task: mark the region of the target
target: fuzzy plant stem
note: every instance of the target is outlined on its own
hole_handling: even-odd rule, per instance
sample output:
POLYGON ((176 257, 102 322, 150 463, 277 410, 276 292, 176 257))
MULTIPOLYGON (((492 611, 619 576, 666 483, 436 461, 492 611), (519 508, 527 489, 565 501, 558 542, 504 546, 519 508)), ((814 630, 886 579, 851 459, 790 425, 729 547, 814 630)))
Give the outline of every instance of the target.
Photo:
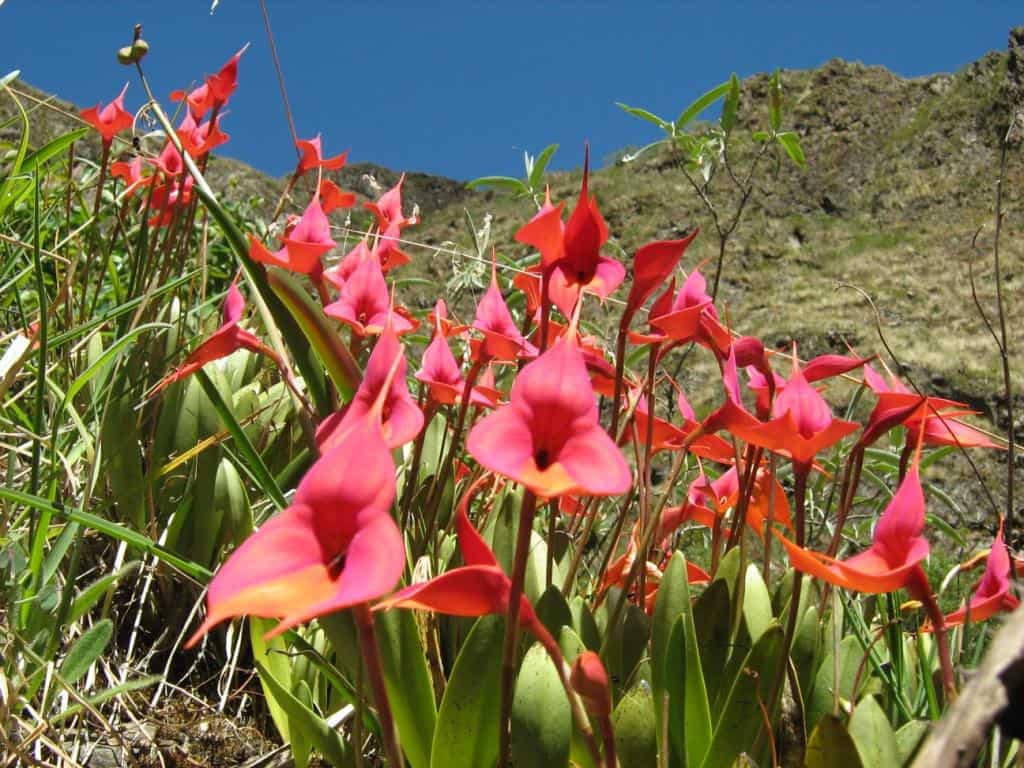
POLYGON ((363 659, 368 673, 375 702, 383 741, 389 764, 395 768, 400 768, 404 765, 397 732, 388 700, 372 614, 366 602, 352 607, 357 626, 363 659))
POLYGON ((501 702, 499 726, 500 749, 498 766, 507 766, 510 747, 510 724, 517 656, 520 608, 537 500, 533 493, 528 490, 524 492, 519 521, 505 630, 501 674, 501 702))

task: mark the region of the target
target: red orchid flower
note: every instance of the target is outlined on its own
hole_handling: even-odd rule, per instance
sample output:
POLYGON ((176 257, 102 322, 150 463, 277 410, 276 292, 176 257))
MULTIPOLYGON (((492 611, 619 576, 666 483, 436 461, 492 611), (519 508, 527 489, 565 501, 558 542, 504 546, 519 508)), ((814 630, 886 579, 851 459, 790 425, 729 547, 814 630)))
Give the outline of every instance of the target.
POLYGON ((722 405, 707 417, 703 423, 705 431, 714 432, 724 429, 739 439, 748 441, 755 430, 763 426, 762 422, 748 412, 742 401, 736 357, 736 348, 730 347, 721 369, 723 387, 726 397, 722 405))
POLYGON ((158 392, 173 382, 186 378, 209 362, 226 357, 240 349, 247 349, 252 352, 266 354, 276 359, 276 355, 255 336, 238 325, 244 311, 245 302, 236 284, 232 283, 228 290, 223 306, 223 322, 220 328, 196 348, 176 370, 167 376, 155 387, 154 392, 158 392))
POLYGON ((600 255, 600 251, 608 239, 608 227, 600 213, 595 198, 589 194, 589 147, 586 147, 583 175, 577 204, 564 226, 561 218, 562 206, 552 206, 549 198, 537 214, 515 234, 515 239, 536 249, 541 255, 541 264, 544 271, 550 275, 549 296, 563 314, 569 318, 582 290, 604 299, 615 291, 625 278, 626 270, 620 262, 600 255))
MULTIPOLYGON (((966 404, 951 400, 930 396, 923 398, 894 376, 890 376, 890 384, 869 365, 864 368, 865 381, 878 397, 878 402, 869 419, 869 429, 877 438, 883 431, 871 428, 888 416, 900 413, 905 414, 897 421, 907 428, 906 440, 908 445, 916 445, 920 436, 924 445, 999 448, 1003 447, 991 441, 985 433, 958 420, 958 417, 975 415, 979 412, 967 408, 966 404)), ((896 426, 887 422, 887 427, 896 426)))
POLYGON ((383 438, 389 449, 395 449, 415 439, 422 429, 424 416, 409 392, 406 380, 407 365, 400 342, 391 328, 385 328, 370 354, 362 380, 352 399, 343 410, 328 417, 317 430, 316 438, 322 452, 326 452, 354 423, 366 418, 378 399, 382 398, 380 419, 383 438), (390 388, 384 392, 385 384, 390 388))
MULTIPOLYGON (((755 473, 754 484, 746 511, 746 523, 759 535, 763 535, 764 525, 769 519, 791 530, 793 526, 786 492, 775 476, 764 466, 759 466, 755 473)), ((740 500, 741 489, 735 467, 731 467, 711 483, 703 473, 691 484, 688 495, 689 503, 714 509, 716 515, 721 518, 728 510, 736 508, 740 500)))
POLYGON ((186 152, 194 158, 199 158, 228 141, 230 137, 220 129, 220 116, 215 120, 209 120, 201 124, 198 123, 189 110, 176 130, 176 132, 186 152))
POLYGON ((237 87, 238 64, 241 57, 249 47, 247 43, 226 62, 216 74, 207 77, 206 82, 215 108, 225 104, 237 87))
POLYGON ((363 261, 374 260, 374 255, 368 244, 367 239, 363 238, 334 266, 324 270, 323 275, 324 279, 340 290, 363 261))
MULTIPOLYGON (((748 377, 748 388, 757 394, 757 413, 766 413, 770 411, 769 403, 772 396, 780 392, 786 385, 787 381, 767 366, 767 356, 760 341, 751 337, 745 337, 734 342, 738 350, 738 366, 743 364, 739 362, 740 344, 744 350, 744 362, 753 358, 757 362, 746 365, 748 377), (751 349, 755 344, 760 346, 761 354, 751 353, 751 349), (773 381, 769 384, 768 373, 773 381)), ((814 357, 802 367, 803 377, 809 383, 844 374, 868 363, 870 358, 860 358, 829 354, 814 357)))
POLYGON ((128 161, 118 161, 111 164, 110 169, 111 175, 116 178, 120 178, 127 185, 123 194, 127 197, 131 197, 139 188, 150 185, 153 177, 143 176, 143 160, 139 155, 128 161))
POLYGON ((541 310, 541 280, 540 269, 539 265, 516 274, 512 282, 513 286, 523 292, 526 302, 525 314, 534 323, 539 323, 541 310))
POLYGON ((375 241, 374 250, 386 274, 392 269, 412 262, 412 258, 401 248, 401 225, 396 221, 392 221, 383 232, 379 232, 375 241))
POLYGON ((492 276, 490 285, 478 304, 473 328, 484 335, 483 341, 473 341, 473 359, 498 360, 511 362, 521 357, 525 358, 537 356, 537 348, 524 338, 517 327, 499 288, 497 279, 496 266, 492 261, 492 276))
POLYGON ((101 134, 103 144, 110 144, 117 134, 132 127, 134 120, 133 115, 124 108, 124 97, 128 87, 127 82, 119 95, 111 102, 104 106, 98 105, 81 111, 80 116, 101 134))
POLYGON ((301 154, 298 166, 298 173, 304 173, 311 170, 321 169, 328 170, 338 170, 346 165, 348 150, 329 158, 324 158, 322 152, 322 143, 321 134, 318 133, 312 140, 297 140, 296 145, 301 154))
POLYGON ((392 306, 386 283, 377 258, 368 258, 360 263, 345 283, 337 300, 324 307, 324 312, 349 326, 355 334, 361 337, 380 334, 389 324, 398 336, 413 330, 419 326, 419 322, 412 318, 404 308, 392 306))
MULTIPOLYGON (((944 617, 946 627, 964 624, 968 619, 973 622, 984 621, 1002 611, 1013 611, 1021 601, 1012 593, 1010 580, 1011 566, 1009 553, 1004 541, 1004 520, 1000 520, 999 527, 988 556, 984 574, 967 606, 944 617)), ((930 631, 930 625, 921 628, 930 631)))
POLYGON ((260 528, 231 555, 211 581, 207 595, 207 617, 185 646, 194 646, 213 626, 229 618, 246 614, 282 619, 268 635, 268 639, 315 617, 370 601, 388 593, 399 580, 407 560, 402 536, 389 511, 395 495, 394 464, 378 424, 371 418, 360 420, 317 461, 300 482, 291 505, 260 528))
POLYGON ((573 664, 570 678, 573 688, 579 695, 583 702, 588 713, 599 718, 606 718, 610 716, 612 711, 612 701, 609 677, 599 655, 595 651, 586 650, 581 653, 573 664))
MULTIPOLYGON (((465 565, 449 570, 426 582, 410 585, 378 603, 374 608, 375 611, 397 608, 428 610, 450 615, 469 617, 507 613, 511 592, 511 581, 499 564, 494 554, 468 518, 467 510, 470 500, 477 490, 490 481, 489 477, 481 477, 467 490, 457 508, 455 523, 459 546, 465 565)), ((519 625, 543 641, 548 636, 526 596, 520 595, 519 625)))
MULTIPOLYGON (((571 331, 575 343, 582 353, 595 393, 602 394, 614 386, 615 368, 605 357, 605 351, 599 340, 593 336, 584 336, 575 329, 571 331)), ((570 334, 570 327, 554 321, 549 321, 548 328, 548 337, 549 343, 570 334)), ((531 343, 540 344, 541 329, 537 327, 531 336, 531 343)))
POLYGON ((405 180, 405 174, 402 174, 395 186, 384 193, 377 201, 364 203, 364 208, 372 212, 376 218, 378 227, 381 232, 387 231, 392 224, 397 225, 398 229, 417 224, 419 220, 417 216, 406 217, 402 210, 402 186, 405 180))
POLYGON ((342 191, 332 180, 324 179, 320 181, 318 189, 318 194, 324 213, 328 214, 337 209, 343 209, 353 207, 356 201, 356 194, 349 192, 342 191))
POLYGON ((434 312, 429 316, 429 320, 432 326, 435 331, 441 331, 446 338, 450 338, 462 334, 470 327, 453 320, 449 317, 448 309, 444 299, 440 298, 435 302, 434 312))
POLYGON ((207 77, 202 85, 188 92, 181 90, 173 91, 170 96, 172 101, 176 102, 185 100, 191 112, 198 121, 210 110, 216 108, 218 109, 226 103, 237 87, 237 73, 239 60, 248 48, 247 43, 226 62, 216 74, 207 77))
POLYGON ((715 353, 719 359, 725 359, 732 344, 731 334, 719 321, 717 312, 706 289, 706 280, 697 266, 687 277, 668 311, 663 314, 651 314, 650 323, 677 343, 686 343, 695 341, 715 353))
MULTIPOLYGON (((625 437, 642 444, 646 442, 648 432, 650 428, 652 440, 651 446, 653 454, 665 450, 678 450, 684 445, 693 432, 701 428, 701 424, 696 419, 693 409, 680 389, 677 401, 683 424, 678 426, 655 416, 649 427, 650 418, 647 397, 640 395, 633 416, 636 430, 627 430, 625 437)), ((721 463, 729 463, 735 458, 731 444, 716 435, 708 434, 697 437, 689 443, 687 450, 694 455, 721 463)))
POLYGON ((314 197, 293 229, 282 240, 282 244, 288 249, 290 261, 296 264, 313 265, 310 269, 300 270, 307 273, 319 268, 321 257, 337 245, 331 237, 329 221, 322 208, 318 197, 314 197))
POLYGON ((748 430, 742 437, 769 450, 789 456, 795 464, 803 468, 809 468, 818 452, 832 445, 859 428, 859 424, 834 418, 829 406, 819 392, 810 385, 798 364, 794 353, 792 374, 775 398, 772 404, 771 421, 748 430))
POLYGON ((181 180, 174 180, 159 184, 153 188, 152 194, 149 200, 149 207, 157 213, 148 222, 150 226, 159 227, 166 227, 172 222, 177 212, 184 209, 191 201, 194 181, 190 175, 181 180))
POLYGON ((647 244, 638 249, 634 257, 633 280, 621 322, 622 327, 628 327, 632 317, 655 291, 665 283, 673 273, 682 257, 699 232, 699 227, 682 239, 667 241, 656 241, 647 244))
POLYGON ((279 267, 293 272, 305 274, 315 274, 322 268, 321 257, 337 245, 331 237, 329 222, 320 204, 319 199, 314 197, 300 219, 282 240, 283 247, 275 252, 271 252, 250 234, 250 257, 255 261, 279 267))
POLYGON ((473 427, 467 442, 468 451, 484 467, 523 485, 538 497, 551 498, 568 493, 602 496, 624 493, 631 486, 631 473, 621 453, 599 423, 597 405, 580 349, 568 339, 562 339, 542 355, 522 369, 513 383, 509 403, 484 418, 473 427))
MULTIPOLYGON (((427 386, 428 395, 431 402, 436 405, 449 405, 461 403, 466 391, 466 383, 458 363, 452 353, 443 330, 443 319, 437 316, 433 338, 425 350, 422 358, 420 370, 416 372, 415 378, 427 386)), ((472 404, 490 409, 497 405, 497 398, 493 389, 485 386, 481 389, 481 382, 477 382, 472 389, 470 396, 472 404)), ((438 304, 443 306, 443 302, 439 300, 438 304)))
MULTIPOLYGON (((641 535, 638 522, 633 525, 626 551, 608 566, 598 588, 598 596, 603 595, 613 586, 624 587, 638 555, 641 535)), ((637 603, 643 605, 645 612, 652 615, 663 573, 656 563, 647 561, 643 600, 636 599, 637 603)), ((687 560, 687 577, 690 585, 710 582, 710 575, 697 565, 687 560)))
POLYGON ((868 549, 845 560, 837 560, 824 554, 798 546, 776 530, 771 531, 787 550, 792 566, 796 569, 840 587, 864 593, 878 593, 891 592, 914 583, 921 563, 929 554, 929 544, 922 534, 925 522, 925 506, 916 461, 911 467, 876 524, 872 544, 868 549))

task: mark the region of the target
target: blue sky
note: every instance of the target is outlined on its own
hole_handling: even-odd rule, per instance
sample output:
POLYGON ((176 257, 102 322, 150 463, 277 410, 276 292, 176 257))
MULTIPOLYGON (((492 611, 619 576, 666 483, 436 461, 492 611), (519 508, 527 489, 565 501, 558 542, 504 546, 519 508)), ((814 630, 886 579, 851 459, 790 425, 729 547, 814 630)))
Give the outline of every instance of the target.
MULTIPOLYGON (((756 2, 484 2, 292 2, 269 0, 269 9, 300 137, 323 131, 327 153, 351 149, 350 160, 375 162, 395 169, 431 172, 464 179, 487 174, 521 175, 523 149, 535 152, 551 142, 562 145, 553 167, 578 167, 586 138, 598 160, 624 146, 647 144, 656 129, 622 114, 613 103, 621 101, 672 116, 696 96, 736 72, 742 76, 773 69, 814 67, 835 56, 885 66, 906 77, 955 70, 990 50, 1005 48, 1009 26, 1024 23, 1024 9, 1019 2, 756 2)), ((257 0, 222 0, 211 16, 209 0, 79 0, 0 0, 0 27, 5 33, 0 55, 0 75, 17 67, 28 82, 85 106, 112 98, 134 71, 116 64, 114 52, 130 40, 133 23, 141 22, 152 49, 145 66, 158 95, 191 84, 216 69, 245 42, 253 43, 240 68, 240 85, 223 125, 233 139, 222 151, 278 176, 289 172, 295 163, 257 0)), ((127 101, 131 108, 142 104, 142 88, 133 80, 127 101)))

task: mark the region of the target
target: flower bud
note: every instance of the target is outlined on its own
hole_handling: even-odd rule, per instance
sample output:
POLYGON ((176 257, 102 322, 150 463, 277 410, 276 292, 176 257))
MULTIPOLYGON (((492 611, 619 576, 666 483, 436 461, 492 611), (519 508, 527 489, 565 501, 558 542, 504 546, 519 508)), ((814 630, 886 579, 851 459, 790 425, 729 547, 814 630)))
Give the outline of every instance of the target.
POLYGON ((571 674, 571 682, 572 686, 580 696, 588 713, 598 717, 606 717, 610 715, 612 710, 612 703, 608 676, 600 657, 592 651, 583 651, 573 664, 571 674))

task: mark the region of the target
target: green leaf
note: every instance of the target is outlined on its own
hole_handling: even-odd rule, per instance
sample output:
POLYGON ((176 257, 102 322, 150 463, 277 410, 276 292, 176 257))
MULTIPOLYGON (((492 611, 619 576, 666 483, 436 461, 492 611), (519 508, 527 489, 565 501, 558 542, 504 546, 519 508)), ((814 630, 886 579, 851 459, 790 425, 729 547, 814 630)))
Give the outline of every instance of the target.
POLYGON ((822 645, 822 631, 819 620, 818 608, 812 604, 806 610, 800 619, 794 638, 790 654, 793 665, 797 672, 797 678, 801 696, 805 710, 810 699, 811 687, 822 645))
POLYGON ((179 556, 142 534, 93 514, 74 508, 68 508, 44 498, 12 489, 0 487, 0 498, 15 504, 21 504, 45 513, 76 522, 88 528, 127 544, 143 552, 154 556, 188 576, 200 582, 207 582, 212 576, 212 572, 200 565, 179 556))
POLYGON ((512 715, 511 748, 512 764, 518 768, 562 768, 568 764, 572 729, 572 717, 570 707, 558 675, 547 653, 539 643, 535 643, 528 651, 521 665, 515 686, 512 715))
POLYGON ((101 428, 100 441, 105 462, 105 471, 117 508, 117 514, 121 521, 128 523, 137 530, 143 529, 146 515, 144 501, 146 497, 138 422, 138 415, 128 397, 124 395, 110 399, 101 428))
POLYGON ((674 623, 666 650, 666 685, 669 695, 669 732, 670 742, 680 764, 687 766, 700 766, 710 746, 713 733, 710 708, 692 614, 686 610, 674 623))
POLYGON ((67 623, 70 625, 75 623, 89 612, 106 592, 114 587, 120 579, 137 571, 140 565, 140 561, 131 561, 126 563, 116 572, 109 573, 97 579, 75 596, 68 615, 67 623))
POLYGON ((375 624, 387 694, 399 733, 401 745, 412 768, 429 768, 430 762, 431 746, 437 715, 431 678, 413 614, 405 609, 376 614, 375 624))
POLYGON ((509 190, 521 194, 529 194, 529 189, 520 179, 504 176, 484 176, 472 180, 467 183, 467 187, 471 188, 486 187, 492 187, 509 190))
POLYGON ((693 608, 693 625, 697 634, 696 638, 700 652, 701 665, 704 672, 705 683, 709 701, 714 701, 715 697, 724 698, 733 681, 724 679, 725 669, 732 641, 730 629, 731 603, 727 583, 716 578, 705 590, 698 599, 693 608))
POLYGON ((577 595, 572 600, 570 607, 573 617, 573 627, 575 631, 589 650, 599 651, 601 644, 600 632, 596 621, 588 606, 581 596, 577 595))
POLYGON ((233 411, 204 370, 196 370, 195 377, 214 407, 222 425, 230 434, 249 471, 253 476, 262 491, 268 495, 278 509, 285 509, 287 503, 281 490, 272 474, 235 417, 233 411))
POLYGON ((83 699, 85 705, 76 703, 51 716, 47 720, 49 726, 53 727, 72 717, 76 716, 87 709, 93 711, 107 701, 131 692, 152 686, 162 680, 162 675, 152 675, 139 678, 131 679, 119 685, 104 690, 83 699))
POLYGON ((654 705, 651 690, 646 684, 639 684, 628 691, 620 701, 611 716, 617 755, 620 768, 650 768, 657 765, 657 748, 654 705))
POLYGON ((673 127, 671 123, 645 109, 636 107, 632 107, 616 101, 616 106, 631 115, 656 125, 671 135, 673 127))
POLYGON ((573 627, 573 617, 569 606, 557 585, 551 584, 543 593, 535 605, 535 613, 542 623, 553 637, 558 637, 562 627, 573 627))
POLYGON ((651 652, 652 686, 656 712, 658 716, 657 722, 661 722, 662 699, 666 689, 665 675, 666 663, 666 651, 673 628, 678 618, 689 611, 689 591, 685 558, 681 552, 675 551, 664 573, 658 591, 652 620, 651 635, 651 652))
POLYGON ((838 682, 836 681, 834 657, 831 651, 826 652, 817 673, 807 706, 807 726, 811 727, 826 713, 832 712, 835 694, 848 702, 857 698, 854 689, 855 682, 859 677, 862 688, 872 676, 860 672, 865 655, 859 639, 851 634, 843 638, 839 646, 838 682))
POLYGON ((799 140, 799 136, 794 132, 781 132, 776 135, 776 138, 792 161, 801 168, 806 167, 807 163, 806 158, 799 140))
POLYGON ((773 621, 773 613, 770 594, 759 569, 752 562, 746 568, 742 610, 745 622, 752 642, 756 643, 763 633, 773 621))
MULTIPOLYGON (((751 749, 761 728, 771 726, 766 724, 764 711, 769 707, 769 700, 775 677, 779 667, 779 658, 783 651, 783 629, 775 622, 765 631, 746 657, 735 680, 726 682, 731 688, 714 731, 711 746, 703 763, 704 768, 729 768, 740 753, 751 749)), ((761 739, 762 748, 767 749, 767 739, 761 739)), ((760 762, 759 755, 753 755, 756 761, 760 762)))
POLYGON ((316 353, 338 391, 343 401, 349 401, 363 377, 358 366, 336 330, 329 323, 321 308, 317 306, 298 282, 284 271, 276 268, 270 268, 267 274, 267 282, 282 302, 316 353))
POLYGON ((6 76, 1 86, 8 92, 17 109, 22 128, 17 151, 14 159, 9 168, 8 174, 0 181, 0 220, 6 210, 20 193, 23 179, 20 178, 21 168, 28 149, 30 127, 27 115, 21 102, 8 87, 9 81, 6 76))
POLYGON ((779 70, 777 68, 771 76, 769 84, 769 119, 770 125, 773 131, 778 132, 781 126, 782 102, 782 93, 779 70))
POLYGON ((29 172, 40 166, 53 157, 66 151, 69 146, 89 132, 89 128, 83 127, 72 131, 56 138, 26 156, 21 166, 21 172, 29 172))
POLYGON ((275 620, 252 616, 249 620, 248 627, 254 662, 261 667, 260 682, 272 720, 283 741, 287 743, 291 738, 290 719, 283 703, 277 695, 277 689, 292 690, 292 668, 286 640, 282 635, 268 641, 263 638, 276 624, 275 620), (277 683, 277 688, 269 682, 271 678, 277 683))
POLYGON ((353 755, 348 749, 339 732, 326 723, 324 719, 311 710, 283 686, 264 666, 257 662, 256 666, 260 673, 261 682, 265 679, 267 685, 288 716, 291 727, 301 731, 303 739, 311 743, 332 766, 344 768, 353 764, 353 755))
POLYGON ((486 616, 477 621, 463 645, 448 681, 440 706, 431 749, 431 768, 493 768, 499 753, 500 675, 504 630, 504 616, 486 616))
POLYGON ((927 720, 910 720, 896 731, 897 758, 900 765, 908 765, 913 758, 930 729, 931 725, 927 720))
POLYGON ((729 89, 724 102, 720 122, 721 128, 726 134, 730 133, 736 124, 740 94, 740 80, 734 72, 729 79, 729 89))
POLYGON ((731 87, 731 80, 728 80, 708 91, 693 102, 680 114, 675 123, 675 128, 677 132, 681 130, 696 117, 715 102, 727 94, 731 87))
POLYGON ((529 187, 534 190, 537 190, 552 156, 559 147, 559 144, 552 144, 545 147, 536 159, 529 175, 529 187))
POLYGON ((76 642, 69 651, 60 666, 59 673, 63 681, 69 685, 73 685, 87 672, 89 668, 103 653, 113 636, 114 629, 113 622, 109 619, 102 619, 86 631, 76 642))
POLYGON ((838 719, 830 714, 822 719, 809 738, 805 754, 804 768, 863 768, 853 741, 838 719))
POLYGON ((886 715, 879 705, 874 696, 867 695, 857 704, 848 726, 849 734, 855 744, 862 763, 877 768, 900 768, 901 764, 897 758, 898 747, 896 737, 886 715))

